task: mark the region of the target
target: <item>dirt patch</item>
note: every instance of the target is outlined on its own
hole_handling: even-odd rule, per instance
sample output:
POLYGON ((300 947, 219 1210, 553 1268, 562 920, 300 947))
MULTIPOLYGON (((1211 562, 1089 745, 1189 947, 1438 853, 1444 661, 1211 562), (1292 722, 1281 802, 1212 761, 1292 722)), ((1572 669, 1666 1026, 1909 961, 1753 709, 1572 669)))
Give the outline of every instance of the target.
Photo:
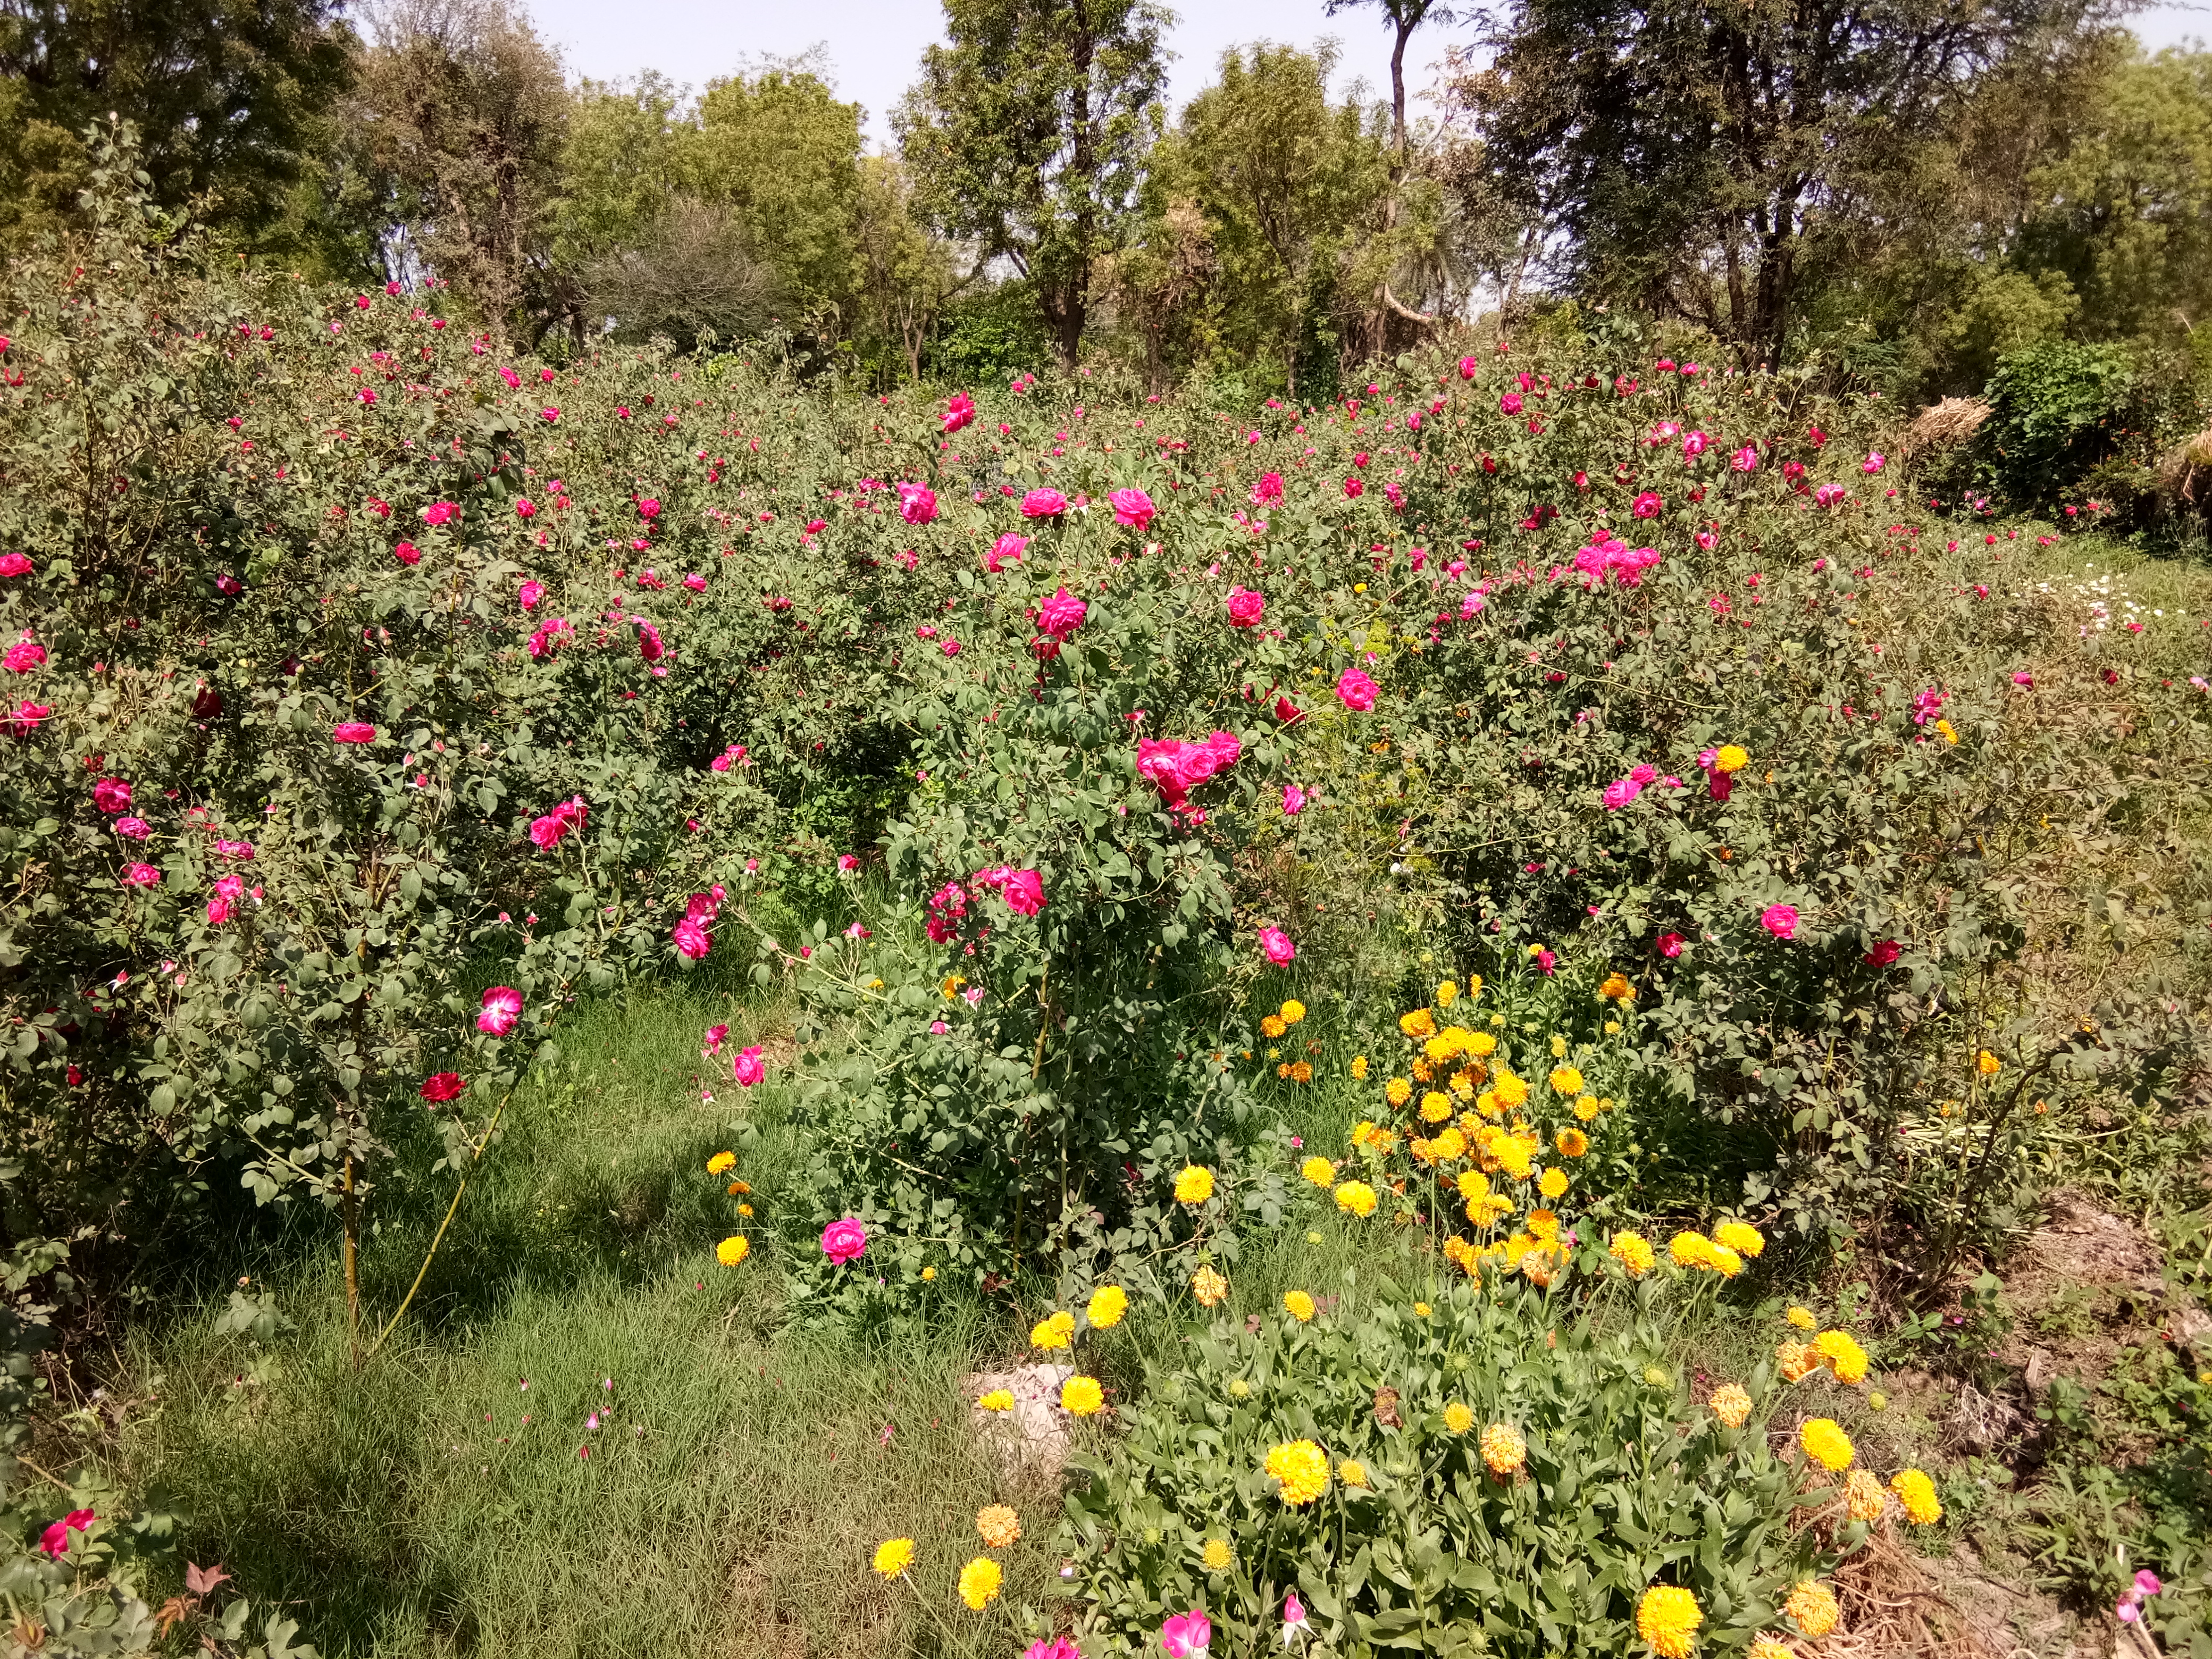
POLYGON ((994 1390, 1006 1389, 1013 1398, 1012 1409, 989 1412, 975 1404, 969 1407, 973 1429, 1003 1479, 1054 1480, 1063 1469, 1073 1445, 1073 1423, 1059 1403, 1061 1387, 1074 1374, 1073 1365, 1037 1363, 1017 1366, 1009 1370, 979 1372, 963 1378, 962 1389, 971 1402, 994 1390))

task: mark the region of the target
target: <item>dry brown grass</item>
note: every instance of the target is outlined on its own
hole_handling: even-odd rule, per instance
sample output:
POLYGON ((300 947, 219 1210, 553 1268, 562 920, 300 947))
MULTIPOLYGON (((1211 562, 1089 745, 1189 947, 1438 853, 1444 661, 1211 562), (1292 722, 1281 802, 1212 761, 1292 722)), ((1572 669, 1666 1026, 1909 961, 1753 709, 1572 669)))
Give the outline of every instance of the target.
POLYGON ((1992 413, 1991 406, 1982 398, 1951 397, 1922 410, 1905 429, 1902 447, 1908 458, 1930 451, 1953 447, 1971 439, 1992 413))

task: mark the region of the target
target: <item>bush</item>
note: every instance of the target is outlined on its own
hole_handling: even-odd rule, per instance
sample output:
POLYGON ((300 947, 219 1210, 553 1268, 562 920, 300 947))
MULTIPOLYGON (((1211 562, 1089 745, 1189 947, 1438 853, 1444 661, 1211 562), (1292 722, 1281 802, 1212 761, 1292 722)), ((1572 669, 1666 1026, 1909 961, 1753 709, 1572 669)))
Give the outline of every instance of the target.
MULTIPOLYGON (((1201 1606, 1239 1652, 1273 1646, 1293 1591, 1330 1650, 1599 1655, 1639 1651, 1637 1607, 1648 1588, 1667 1583, 1692 1592, 1702 1616, 1698 1651, 1741 1652, 1759 1632, 1779 1630, 1790 1592, 1863 1541, 1865 1526, 1833 1516, 1832 1543, 1792 1516, 1797 1505, 1833 1504, 1835 1493, 1770 1449, 1765 1420, 1778 1402, 1767 1364, 1743 1380, 1756 1403, 1739 1427, 1729 1428, 1668 1361, 1666 1304, 1679 1288, 1650 1280, 1586 1310, 1564 1292, 1565 1276, 1549 1292, 1509 1277, 1413 1291, 1389 1284, 1369 1313, 1340 1318, 1310 1300, 1249 1325, 1220 1319, 1187 1351, 1146 1366, 1144 1392, 1113 1455, 1083 1462, 1089 1481, 1069 1497, 1066 1546, 1103 1651, 1146 1651, 1164 1619, 1201 1606), (1270 1462, 1311 1478, 1310 1492, 1277 1478, 1270 1462)), ((1590 1242, 1576 1253, 1575 1271, 1595 1273, 1605 1250, 1590 1242)))

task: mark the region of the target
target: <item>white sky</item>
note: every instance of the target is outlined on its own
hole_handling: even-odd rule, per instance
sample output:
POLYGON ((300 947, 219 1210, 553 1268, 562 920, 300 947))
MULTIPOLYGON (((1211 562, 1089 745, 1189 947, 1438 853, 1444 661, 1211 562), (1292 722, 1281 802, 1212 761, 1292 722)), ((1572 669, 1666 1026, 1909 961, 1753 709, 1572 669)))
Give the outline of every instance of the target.
MULTIPOLYGON (((560 48, 571 72, 606 81, 653 69, 694 88, 764 56, 796 56, 819 44, 825 49, 838 94, 866 106, 867 135, 879 144, 890 139, 887 113, 915 77, 922 48, 940 35, 942 15, 936 0, 821 0, 813 5, 780 0, 524 0, 542 33, 560 48)), ((1179 19, 1171 34, 1170 96, 1176 107, 1209 83, 1222 50, 1262 39, 1309 48, 1321 36, 1333 36, 1342 43, 1335 91, 1340 96, 1353 79, 1364 76, 1371 97, 1388 94, 1389 35, 1378 8, 1369 7, 1327 18, 1321 0, 1170 0, 1179 19)), ((2212 0, 2151 7, 2136 20, 2136 32, 2153 48, 2212 39, 2212 0)), ((1446 44, 1469 33, 1431 27, 1416 35, 1408 52, 1408 90, 1419 94, 1446 44)))

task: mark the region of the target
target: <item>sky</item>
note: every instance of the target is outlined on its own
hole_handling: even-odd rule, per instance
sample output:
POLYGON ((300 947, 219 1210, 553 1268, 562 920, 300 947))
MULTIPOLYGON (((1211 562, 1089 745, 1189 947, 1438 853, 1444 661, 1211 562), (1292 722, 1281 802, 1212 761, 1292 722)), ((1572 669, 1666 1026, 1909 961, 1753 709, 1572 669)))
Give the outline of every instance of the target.
MULTIPOLYGON (((821 46, 839 95, 865 105, 867 137, 878 145, 890 141, 889 112, 913 79, 924 46, 940 37, 942 13, 935 0, 822 0, 815 5, 778 0, 524 0, 542 33, 560 48, 571 73, 607 81, 653 70, 694 88, 764 58, 796 56, 821 46)), ((1389 33, 1376 6, 1328 17, 1322 0, 1182 0, 1170 39, 1171 104, 1178 108, 1209 82, 1224 47, 1263 40, 1309 48, 1321 37, 1334 37, 1342 46, 1334 91, 1341 96, 1356 79, 1364 78, 1370 97, 1388 95, 1389 33)), ((2212 39, 2212 0, 2153 7, 2135 20, 2136 33, 2153 48, 2212 39)), ((1416 35, 1408 51, 1407 82, 1417 101, 1447 43, 1468 32, 1431 28, 1416 35)))

